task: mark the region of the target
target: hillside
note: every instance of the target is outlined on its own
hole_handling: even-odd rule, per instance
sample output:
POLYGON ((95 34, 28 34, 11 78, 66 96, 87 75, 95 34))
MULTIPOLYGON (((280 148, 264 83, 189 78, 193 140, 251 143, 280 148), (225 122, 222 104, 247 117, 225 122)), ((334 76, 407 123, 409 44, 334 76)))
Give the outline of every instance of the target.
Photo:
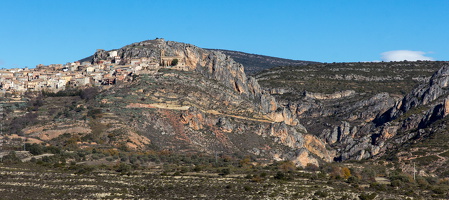
POLYGON ((212 50, 219 51, 228 56, 229 56, 237 62, 243 64, 245 67, 245 73, 248 75, 255 75, 261 71, 275 67, 282 66, 302 66, 317 63, 317 62, 310 61, 294 60, 274 57, 255 54, 246 53, 237 51, 226 50, 220 49, 209 49, 212 50))
MULTIPOLYGON (((305 166, 310 163, 317 165, 332 160, 332 151, 328 151, 321 140, 309 134, 290 112, 276 102, 273 97, 262 91, 254 78, 246 77, 243 66, 220 52, 201 49, 193 45, 156 39, 132 44, 113 51, 124 65, 118 64, 114 75, 119 76, 112 84, 98 87, 99 93, 85 101, 76 94, 91 93, 88 89, 45 93, 35 92, 28 105, 9 116, 10 122, 9 128, 17 134, 43 142, 65 147, 71 140, 79 143, 78 147, 101 148, 120 148, 138 151, 155 150, 167 150, 182 153, 205 153, 211 155, 218 153, 235 157, 253 156, 257 160, 292 160, 297 166, 305 166), (136 66, 142 69, 126 73, 119 73, 130 66, 128 62, 142 58, 149 61, 160 60, 160 63, 177 59, 179 63, 175 66, 162 65, 151 68, 154 64, 136 66), (15 113, 27 113, 33 121, 21 121, 22 117, 15 113)), ((111 59, 119 59, 111 56, 109 51, 96 51, 90 63, 104 63, 111 59)), ((91 68, 98 68, 99 73, 104 67, 100 64, 96 64, 91 68)), ((107 65, 105 73, 112 73, 107 65)))
POLYGON ((280 67, 266 70, 256 75, 258 81, 264 89, 268 91, 280 101, 290 105, 292 113, 296 113, 299 119, 309 132, 325 140, 332 147, 338 149, 336 160, 366 159, 370 158, 387 159, 409 165, 413 162, 418 164, 423 173, 446 173, 444 169, 446 157, 442 156, 449 149, 445 146, 437 143, 437 138, 444 139, 445 121, 446 77, 448 62, 390 62, 388 63, 343 63, 308 65, 300 69, 291 67, 280 67), (432 167, 423 161, 433 159, 432 167), (390 156, 380 157, 386 153, 390 156))
MULTIPOLYGON (((248 75, 254 75, 264 70, 276 67, 283 66, 302 66, 310 64, 318 63, 318 62, 298 60, 294 60, 274 57, 262 55, 246 53, 244 52, 228 50, 220 49, 206 49, 213 51, 218 51, 230 57, 237 62, 245 66, 245 73, 248 75)), ((93 55, 82 59, 78 62, 90 61, 93 59, 93 55)))

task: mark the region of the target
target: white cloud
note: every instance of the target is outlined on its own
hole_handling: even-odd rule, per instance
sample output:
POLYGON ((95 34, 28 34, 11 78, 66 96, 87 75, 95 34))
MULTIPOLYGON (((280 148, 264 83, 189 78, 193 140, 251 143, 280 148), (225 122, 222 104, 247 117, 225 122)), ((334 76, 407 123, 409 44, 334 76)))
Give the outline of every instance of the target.
POLYGON ((401 50, 398 50, 394 51, 390 51, 382 53, 380 54, 382 55, 381 59, 388 62, 391 61, 402 61, 406 60, 408 61, 427 60, 434 60, 433 58, 425 56, 427 53, 420 51, 401 50))

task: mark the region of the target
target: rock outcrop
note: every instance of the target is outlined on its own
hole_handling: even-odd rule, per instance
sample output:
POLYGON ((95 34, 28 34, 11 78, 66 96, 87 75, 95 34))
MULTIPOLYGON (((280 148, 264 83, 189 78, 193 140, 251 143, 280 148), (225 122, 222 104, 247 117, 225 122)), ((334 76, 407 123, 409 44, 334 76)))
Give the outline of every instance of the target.
POLYGON ((383 155, 388 149, 395 148, 396 146, 408 141, 413 138, 416 139, 421 137, 426 134, 424 130, 435 122, 444 118, 448 114, 447 104, 449 97, 447 88, 449 84, 449 65, 445 65, 432 76, 428 83, 419 85, 402 99, 398 101, 385 112, 374 119, 372 124, 368 124, 365 126, 369 131, 364 138, 363 141, 359 140, 357 145, 350 144, 351 147, 346 149, 343 154, 343 159, 361 159, 370 157, 376 155, 383 155))
POLYGON ((319 93, 305 92, 304 93, 305 96, 309 98, 322 100, 337 99, 341 98, 348 97, 355 94, 356 92, 353 90, 347 90, 345 91, 341 91, 330 94, 319 93))

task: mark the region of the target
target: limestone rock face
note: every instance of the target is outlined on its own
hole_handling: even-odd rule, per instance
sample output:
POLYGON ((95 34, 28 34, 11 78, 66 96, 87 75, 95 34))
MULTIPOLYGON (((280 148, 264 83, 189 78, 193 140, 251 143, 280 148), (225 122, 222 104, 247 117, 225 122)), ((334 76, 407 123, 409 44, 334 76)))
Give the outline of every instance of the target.
POLYGON ((449 98, 447 97, 444 101, 443 109, 444 109, 443 117, 446 117, 449 113, 449 98))
POLYGON ((303 148, 295 152, 295 154, 291 155, 289 159, 293 161, 295 163, 299 163, 299 166, 304 167, 306 167, 308 163, 309 164, 312 164, 318 166, 319 166, 319 162, 317 158, 313 157, 307 149, 303 148))
POLYGON ((270 136, 273 136, 277 138, 275 140, 292 148, 300 148, 304 146, 304 138, 301 132, 299 132, 293 127, 289 126, 283 122, 279 123, 274 123, 271 125, 271 129, 270 136))
POLYGON ((326 138, 326 142, 330 144, 337 143, 335 142, 340 142, 343 138, 349 135, 351 131, 350 128, 350 124, 347 122, 342 122, 342 124, 338 126, 335 126, 333 130, 324 132, 324 138, 326 138))
POLYGON ((335 151, 330 151, 326 150, 326 144, 319 139, 319 138, 315 136, 310 134, 307 134, 304 136, 305 140, 305 148, 309 150, 309 151, 313 153, 320 158, 327 162, 332 162, 335 156, 335 151))
POLYGON ((227 118, 223 117, 224 118, 218 118, 216 125, 223 131, 229 133, 233 131, 234 129, 234 125, 230 123, 230 122, 227 118))
POLYGON ((355 94, 356 92, 353 90, 348 90, 344 91, 337 92, 330 94, 318 93, 314 93, 308 92, 306 91, 304 95, 309 98, 315 99, 326 100, 333 99, 337 99, 347 97, 355 94))
POLYGON ((449 82, 449 66, 445 65, 439 70, 433 74, 428 83, 422 84, 418 86, 413 90, 395 103, 382 114, 376 117, 373 122, 376 126, 372 124, 366 124, 364 128, 367 132, 366 138, 355 141, 349 141, 349 146, 343 151, 342 155, 343 159, 362 159, 377 155, 382 155, 388 150, 413 138, 418 138, 425 134, 425 129, 435 122, 447 116, 448 110, 448 102, 449 94, 447 90, 449 82), (401 132, 406 134, 397 135, 401 132))
MULTIPOLYGON (((263 113, 268 113, 273 112, 279 107, 273 97, 261 90, 260 86, 257 82, 255 78, 246 76, 243 65, 234 61, 233 59, 218 51, 208 50, 203 49, 190 44, 168 41, 161 39, 155 39, 131 44, 117 50, 117 54, 124 62, 128 62, 132 59, 143 58, 148 58, 149 60, 159 64, 163 57, 175 57, 180 60, 179 62, 183 64, 185 70, 199 72, 208 78, 216 80, 227 87, 232 88, 240 94, 249 98, 259 105, 263 113)), ((101 50, 94 54, 92 62, 96 62, 108 59, 108 52, 101 50)))
POLYGON ((399 116, 413 108, 423 105, 426 105, 432 102, 438 98, 448 93, 446 89, 448 87, 449 79, 449 65, 444 66, 433 75, 430 80, 429 83, 420 85, 411 92, 404 97, 397 107, 393 107, 390 112, 388 112, 390 119, 394 119, 399 117, 399 116))
MULTIPOLYGON (((441 122, 449 113, 449 66, 447 62, 397 62, 393 63, 349 63, 319 64, 300 67, 286 66, 264 71, 256 75, 258 81, 276 100, 279 107, 283 107, 291 111, 292 115, 284 110, 280 109, 272 110, 269 118, 280 121, 286 118, 285 123, 290 123, 296 120, 306 127, 308 133, 317 137, 326 144, 327 148, 335 150, 335 160, 362 159, 379 156, 405 142, 411 143, 415 140, 429 135, 435 122, 441 122)), ((265 100, 261 102, 270 102, 265 100)))
POLYGON ((199 130, 203 128, 203 122, 205 118, 205 117, 204 113, 200 111, 196 108, 194 107, 190 107, 188 111, 188 112, 181 114, 181 122, 185 123, 183 124, 188 124, 188 126, 194 130, 199 130))

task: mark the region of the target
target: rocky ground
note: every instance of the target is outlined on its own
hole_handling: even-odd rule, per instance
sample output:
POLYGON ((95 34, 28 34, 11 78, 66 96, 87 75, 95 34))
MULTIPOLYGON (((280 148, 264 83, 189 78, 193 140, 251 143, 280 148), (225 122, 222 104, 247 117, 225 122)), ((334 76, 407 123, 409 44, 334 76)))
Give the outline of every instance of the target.
POLYGON ((2 199, 131 199, 139 198, 148 199, 372 199, 376 197, 380 199, 404 199, 410 196, 401 194, 369 189, 366 185, 356 185, 337 180, 329 181, 318 172, 304 171, 292 172, 288 174, 289 178, 285 179, 276 174, 267 173, 260 169, 259 174, 252 172, 245 174, 237 174, 219 175, 218 173, 200 172, 168 173, 156 169, 150 170, 138 170, 129 175, 125 175, 112 171, 100 170, 83 174, 64 171, 57 169, 50 170, 40 166, 36 166, 32 169, 23 165, 4 166, 0 165, 0 190, 2 194, 2 199))

